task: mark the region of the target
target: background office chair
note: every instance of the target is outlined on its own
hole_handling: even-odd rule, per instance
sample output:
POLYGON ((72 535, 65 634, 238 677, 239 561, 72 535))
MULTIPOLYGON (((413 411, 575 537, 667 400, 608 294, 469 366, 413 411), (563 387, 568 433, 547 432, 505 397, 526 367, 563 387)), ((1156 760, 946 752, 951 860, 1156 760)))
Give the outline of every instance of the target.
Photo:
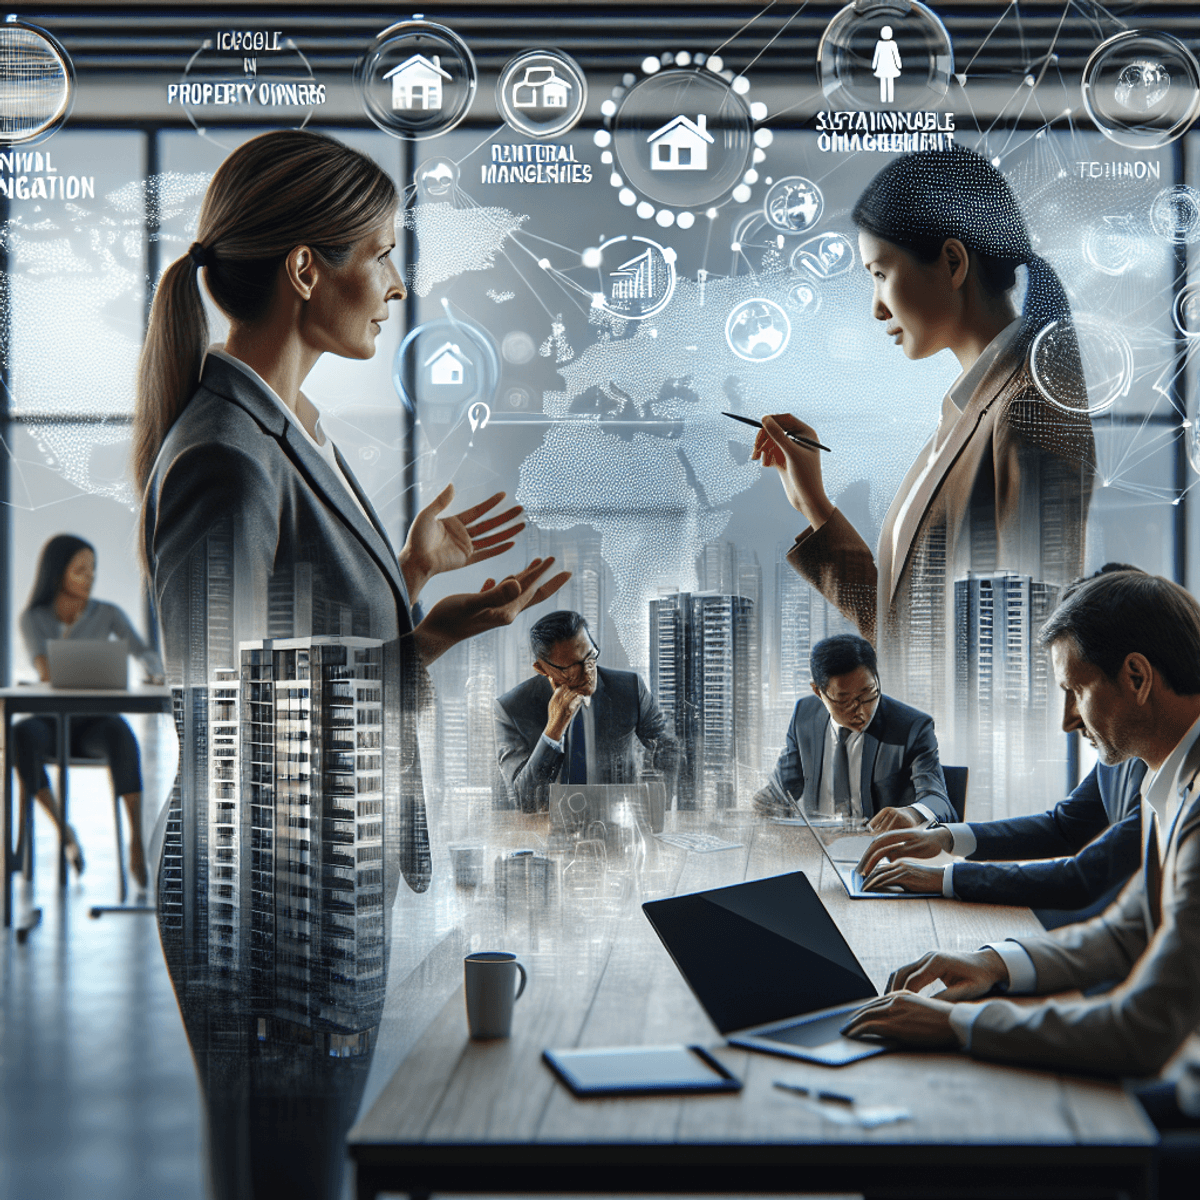
POLYGON ((943 764, 942 768, 946 783, 949 800, 957 815, 958 821, 964 821, 969 771, 967 766, 948 766, 943 764))
MULTIPOLYGON (((153 911, 152 907, 143 905, 128 906, 128 880, 125 862, 124 843, 120 796, 113 790, 112 800, 118 871, 118 905, 93 905, 89 911, 93 918, 99 917, 103 912, 116 911, 153 911)), ((34 811, 36 806, 31 798, 27 809, 25 829, 21 831, 20 840, 23 852, 21 856, 21 870, 26 881, 32 880, 34 847, 34 811)), ((70 756, 66 768, 97 768, 107 771, 109 764, 105 758, 94 757, 70 756)))

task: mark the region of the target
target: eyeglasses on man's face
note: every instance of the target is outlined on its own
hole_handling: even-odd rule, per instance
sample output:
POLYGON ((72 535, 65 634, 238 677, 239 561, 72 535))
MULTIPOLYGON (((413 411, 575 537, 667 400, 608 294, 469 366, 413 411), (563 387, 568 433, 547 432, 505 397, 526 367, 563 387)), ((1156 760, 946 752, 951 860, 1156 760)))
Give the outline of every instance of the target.
POLYGON ((867 708, 874 704, 880 699, 881 692, 877 682, 870 690, 850 699, 835 699, 826 692, 822 690, 821 694, 832 708, 845 715, 852 715, 861 709, 867 708))
POLYGON ((559 665, 545 658, 541 659, 542 662, 564 676, 570 676, 576 673, 586 673, 597 661, 601 650, 589 634, 588 639, 592 646, 592 650, 581 659, 566 665, 559 665))

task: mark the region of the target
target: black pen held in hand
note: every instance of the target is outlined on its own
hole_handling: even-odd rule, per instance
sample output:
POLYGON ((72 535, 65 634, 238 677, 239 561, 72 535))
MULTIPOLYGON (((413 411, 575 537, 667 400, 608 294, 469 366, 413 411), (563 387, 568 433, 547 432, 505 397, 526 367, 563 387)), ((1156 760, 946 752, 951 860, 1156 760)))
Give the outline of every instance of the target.
MULTIPOLYGON (((831 448, 815 440, 793 432, 785 430, 785 435, 794 442, 805 447, 826 452, 831 452, 831 448)), ((722 414, 735 420, 762 429, 762 423, 757 420, 728 412, 722 412, 722 414)))

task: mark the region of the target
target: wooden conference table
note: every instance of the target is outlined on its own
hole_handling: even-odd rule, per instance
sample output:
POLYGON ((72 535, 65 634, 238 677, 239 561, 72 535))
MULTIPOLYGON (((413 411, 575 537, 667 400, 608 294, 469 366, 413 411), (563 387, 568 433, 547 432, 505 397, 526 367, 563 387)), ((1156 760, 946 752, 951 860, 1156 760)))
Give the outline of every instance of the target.
MULTIPOLYGON (((890 970, 932 948, 960 950, 1041 928, 1028 910, 941 900, 850 900, 820 857, 807 831, 747 817, 706 827, 743 847, 702 854, 654 842, 644 869, 608 879, 599 895, 567 886, 537 923, 484 896, 472 905, 464 933, 471 949, 515 949, 531 978, 516 1008, 511 1040, 470 1042, 459 985, 349 1137, 360 1200, 385 1192, 646 1193, 860 1192, 872 1197, 918 1197, 1145 1196, 1156 1135, 1138 1105, 1113 1082, 978 1062, 958 1053, 890 1053, 836 1069, 725 1047, 640 910, 640 900, 804 869, 873 982, 882 990, 890 970), (740 1095, 576 1100, 541 1061, 542 1049, 676 1043, 707 1045, 745 1084, 740 1095), (871 1129, 843 1123, 846 1107, 813 1101, 772 1087, 776 1079, 835 1090, 863 1105, 895 1105, 909 1110, 912 1118, 871 1129)), ((534 845, 533 830, 512 829, 505 838, 489 837, 486 881, 498 848, 534 845)), ((672 819, 702 830, 699 814, 670 813, 672 819)))
MULTIPOLYGON (((119 714, 171 713, 171 691, 169 687, 145 685, 132 689, 61 689, 40 685, 0 688, 0 734, 3 738, 1 750, 4 774, 4 927, 11 927, 13 914, 12 876, 22 866, 16 860, 12 773, 15 766, 12 738, 13 717, 44 715, 59 717, 56 758, 58 769, 58 793, 65 821, 67 817, 68 792, 67 783, 71 717, 119 714)), ((66 884, 66 861, 60 839, 59 856, 59 884, 66 884)), ((27 870, 32 879, 32 852, 27 870)))

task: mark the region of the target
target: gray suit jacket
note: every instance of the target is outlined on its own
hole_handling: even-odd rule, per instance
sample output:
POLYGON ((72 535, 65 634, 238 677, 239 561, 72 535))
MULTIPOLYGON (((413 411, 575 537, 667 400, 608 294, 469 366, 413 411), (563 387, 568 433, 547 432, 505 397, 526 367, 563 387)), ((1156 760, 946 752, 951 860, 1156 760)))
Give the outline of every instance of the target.
MULTIPOLYGON (((255 381, 229 363, 211 355, 206 359, 199 388, 165 437, 144 497, 144 545, 151 568, 169 682, 189 691, 210 686, 216 668, 237 668, 239 643, 270 637, 353 635, 384 641, 384 860, 388 897, 395 891, 397 864, 415 891, 429 886, 430 859, 415 729, 416 697, 425 675, 416 661, 406 587, 388 536, 343 459, 340 464, 367 514, 360 510, 327 462, 255 381)), ((185 824, 205 814, 204 757, 185 722, 180 783, 185 824)))
MULTIPOLYGON (((998 1000, 984 1005, 972 1028, 970 1050, 980 1057, 1017 1060, 1039 1065, 1126 1075, 1155 1074, 1200 1025, 1200 787, 1200 741, 1190 753, 1181 776, 1187 793, 1164 854, 1160 890, 1148 885, 1145 863, 1106 912, 1088 922, 1064 927, 1042 938, 1016 939, 1034 960, 1039 993, 1088 988, 1110 979, 1124 981, 1105 995, 1074 1001, 1053 1001, 1029 1007, 998 1000)), ((1143 844, 1149 827, 1149 807, 1143 803, 1143 844)))
MULTIPOLYGON (((921 802, 941 821, 954 821, 958 819, 949 799, 938 755, 938 746, 931 717, 884 694, 864 735, 860 784, 865 818, 873 816, 885 807, 896 807, 921 802)), ((802 698, 795 706, 784 749, 777 762, 772 779, 774 789, 806 801, 809 808, 815 808, 821 783, 825 741, 831 717, 816 694, 802 698)))
MULTIPOLYGON (((636 673, 599 668, 593 708, 597 744, 591 754, 599 775, 592 783, 630 783, 638 781, 642 757, 634 744, 635 738, 649 749, 654 767, 666 774, 668 793, 672 788, 680 751, 665 717, 644 681, 636 673)), ((537 811, 547 807, 548 785, 558 780, 565 755, 551 748, 542 738, 553 688, 547 678, 539 673, 497 699, 494 706, 498 761, 512 799, 523 811, 537 811)))

